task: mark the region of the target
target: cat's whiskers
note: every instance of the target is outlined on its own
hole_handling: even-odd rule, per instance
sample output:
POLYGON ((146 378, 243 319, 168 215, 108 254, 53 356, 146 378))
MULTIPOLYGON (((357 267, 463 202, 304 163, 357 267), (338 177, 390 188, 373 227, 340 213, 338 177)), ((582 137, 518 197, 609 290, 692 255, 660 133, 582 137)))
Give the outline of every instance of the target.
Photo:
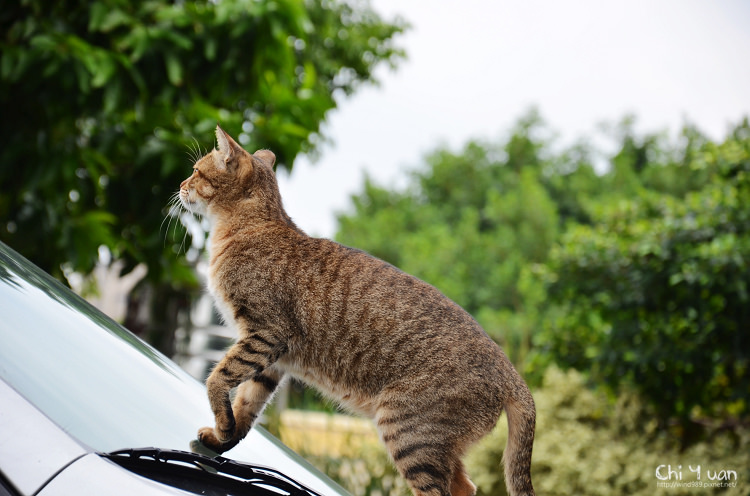
MULTIPOLYGON (((167 225, 164 236, 164 247, 166 244, 167 238, 172 224, 172 220, 179 217, 183 208, 179 195, 179 191, 172 194, 167 204, 167 212, 160 226, 160 232, 165 222, 167 222, 167 225)), ((174 241, 174 233, 176 230, 176 224, 175 227, 172 231, 173 235, 172 241, 174 241)))
POLYGON ((206 154, 202 149, 199 143, 195 137, 193 137, 193 143, 186 145, 189 150, 186 152, 193 163, 198 162, 202 156, 206 154))
MULTIPOLYGON (((187 238, 188 234, 195 235, 191 230, 190 223, 196 219, 200 219, 201 215, 193 209, 193 204, 182 202, 180 193, 179 191, 172 194, 168 203, 168 211, 162 224, 167 220, 167 226, 165 234, 165 245, 166 243, 166 238, 171 227, 173 218, 177 218, 179 222, 184 227, 183 236, 176 253, 187 252, 187 238)), ((177 228, 175 223, 175 228, 172 229, 173 235, 177 228)), ((172 241, 175 241, 173 236, 172 241)))
MULTIPOLYGON (((166 244, 168 235, 171 229, 173 235, 172 242, 175 241, 174 236, 177 229, 177 225, 172 229, 172 223, 175 218, 183 225, 184 229, 183 237, 177 252, 180 253, 185 249, 187 236, 190 229, 188 225, 189 217, 184 216, 197 217, 199 216, 193 209, 191 205, 183 203, 181 200, 179 191, 173 193, 167 203, 167 211, 165 217, 160 226, 160 232, 165 222, 167 222, 164 238, 164 247, 166 244)), ((185 153, 189 159, 193 164, 197 163, 205 153, 197 139, 193 136, 193 142, 186 145, 187 149, 185 153)))
POLYGON ((184 232, 182 241, 181 242, 180 247, 178 251, 179 252, 183 251, 183 248, 187 254, 187 250, 185 246, 187 235, 189 230, 186 227, 184 232))

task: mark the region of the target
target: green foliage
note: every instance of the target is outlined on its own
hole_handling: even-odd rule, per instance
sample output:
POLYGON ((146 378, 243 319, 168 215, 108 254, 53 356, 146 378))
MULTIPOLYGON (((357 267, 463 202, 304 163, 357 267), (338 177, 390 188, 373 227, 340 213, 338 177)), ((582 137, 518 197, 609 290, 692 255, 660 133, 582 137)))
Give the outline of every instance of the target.
MULTIPOLYGON (((750 210, 746 204, 750 196, 750 127, 745 120, 723 144, 702 143, 699 153, 687 150, 685 167, 706 180, 700 187, 679 197, 646 190, 631 200, 599 205, 594 225, 571 227, 552 256, 550 296, 562 305, 563 313, 536 341, 561 364, 591 371, 593 379, 606 383, 616 392, 622 383, 636 388, 650 403, 663 423, 676 416, 683 422, 674 434, 691 442, 690 420, 699 417, 747 417, 750 413, 750 316, 748 290, 750 267, 750 210)), ((685 190, 684 181, 676 190, 685 190)))
MULTIPOLYGON (((549 495, 637 495, 748 494, 750 475, 750 432, 745 428, 734 432, 714 430, 710 439, 683 450, 660 432, 648 406, 644 405, 633 391, 624 391, 616 402, 590 390, 583 375, 573 370, 565 372, 553 366, 547 369, 542 386, 534 391, 538 414, 536 436, 532 461, 532 476, 537 493, 549 495), (696 482, 697 475, 687 468, 701 466, 701 482, 709 482, 707 471, 735 470, 737 486, 712 490, 693 487, 657 487, 656 469, 661 465, 671 465, 675 471, 681 466, 682 482, 696 482)), ((501 465, 502 452, 507 440, 507 424, 504 416, 494 431, 471 450, 466 460, 467 470, 478 487, 478 496, 498 496, 506 494, 501 465)))
POLYGON ((209 139, 217 122, 239 134, 239 141, 249 148, 273 148, 280 166, 291 170, 296 155, 312 152, 321 140, 320 125, 340 94, 349 94, 361 84, 373 81, 373 68, 380 62, 394 63, 401 54, 391 41, 405 27, 400 22, 386 23, 364 3, 295 0, 149 1, 98 0, 93 2, 26 0, 5 6, 0 13, 0 108, 4 117, 0 123, 0 239, 62 279, 62 266, 87 274, 93 267, 102 244, 126 263, 126 272, 139 263, 147 264, 149 281, 180 287, 195 280, 179 253, 183 235, 166 236, 161 226, 169 197, 190 169, 188 145, 194 138, 209 139))

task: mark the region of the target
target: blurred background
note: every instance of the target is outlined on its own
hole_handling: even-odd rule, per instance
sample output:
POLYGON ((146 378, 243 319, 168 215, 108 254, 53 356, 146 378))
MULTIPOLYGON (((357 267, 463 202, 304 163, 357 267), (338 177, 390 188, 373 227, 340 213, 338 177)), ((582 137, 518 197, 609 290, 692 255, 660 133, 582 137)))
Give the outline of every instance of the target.
MULTIPOLYGON (((473 314, 528 379, 538 404, 538 426, 533 463, 534 481, 539 494, 750 494, 750 63, 750 4, 741 0, 632 2, 374 1, 235 0, 166 2, 26 0, 0 8, 0 239, 67 284, 202 380, 232 340, 204 294, 206 225, 169 209, 170 199, 191 169, 194 157, 212 148, 217 121, 249 150, 268 148, 277 153, 277 171, 287 211, 306 232, 361 248, 437 286, 473 314), (699 466, 735 486, 658 488, 658 466, 699 466)), ((343 416, 315 394, 294 383, 278 396, 264 420, 270 429, 357 495, 407 494, 368 422, 343 416)), ((469 455, 469 470, 483 495, 504 495, 500 464, 506 431, 504 422, 469 455)))

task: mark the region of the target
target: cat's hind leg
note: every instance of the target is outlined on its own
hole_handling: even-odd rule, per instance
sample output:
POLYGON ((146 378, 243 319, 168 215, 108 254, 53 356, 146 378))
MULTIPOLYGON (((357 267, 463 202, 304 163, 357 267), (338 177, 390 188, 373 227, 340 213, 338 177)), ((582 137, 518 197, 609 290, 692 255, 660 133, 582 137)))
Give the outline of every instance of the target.
MULTIPOLYGON (((461 464, 450 443, 435 434, 434 428, 425 425, 415 413, 382 416, 377 422, 378 429, 396 467, 411 489, 415 496, 451 496, 453 481, 457 479, 456 488, 463 488, 465 484, 454 476, 455 468, 461 464)), ((468 496, 464 493, 455 496, 468 496)))
MULTIPOLYGON (((381 437, 396 467, 416 496, 475 496, 476 487, 469 478, 461 459, 473 440, 489 429, 473 429, 465 423, 477 424, 461 412, 458 416, 451 408, 452 402, 448 400, 429 400, 418 403, 411 400, 419 395, 406 389, 398 395, 388 396, 382 401, 374 419, 381 437)), ((440 397, 435 393, 431 398, 440 397)))
POLYGON ((476 492, 476 487, 469 478, 462 463, 459 458, 459 454, 449 446, 444 446, 441 453, 436 449, 438 445, 434 445, 429 449, 422 450, 418 449, 414 450, 415 456, 405 457, 402 454, 404 450, 394 450, 392 454, 396 467, 405 479, 415 496, 474 496, 476 492))

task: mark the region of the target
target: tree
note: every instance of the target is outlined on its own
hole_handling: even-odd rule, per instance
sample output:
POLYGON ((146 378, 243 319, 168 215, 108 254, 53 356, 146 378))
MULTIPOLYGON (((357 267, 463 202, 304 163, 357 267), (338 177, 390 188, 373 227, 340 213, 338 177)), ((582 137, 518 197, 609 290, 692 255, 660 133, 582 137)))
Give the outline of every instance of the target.
POLYGON ((693 420, 750 417, 750 296, 750 207, 750 126, 746 119, 720 144, 711 143, 688 129, 680 152, 662 166, 652 160, 640 166, 644 185, 654 184, 675 194, 658 193, 655 188, 645 189, 635 198, 601 206, 595 224, 574 226, 564 235, 560 248, 552 251, 550 296, 562 306, 562 316, 536 341, 560 363, 590 372, 593 379, 607 384, 614 392, 624 385, 636 388, 651 405, 664 426, 672 417, 679 420, 678 436, 688 445, 699 431, 693 420))
POLYGON ((302 0, 219 0, 130 2, 123 0, 41 2, 28 0, 5 7, 0 13, 0 108, 4 117, 0 122, 0 238, 50 273, 64 280, 66 270, 89 273, 97 261, 99 246, 106 246, 116 259, 125 261, 125 272, 142 263, 148 267, 147 283, 156 291, 158 302, 196 282, 181 250, 182 233, 168 237, 161 227, 167 213, 165 206, 190 168, 190 156, 208 147, 195 140, 191 153, 185 154, 193 140, 210 138, 217 122, 239 133, 239 141, 249 149, 270 148, 276 153, 279 166, 290 170, 298 153, 313 153, 322 139, 319 126, 340 95, 351 94, 359 85, 373 82, 373 67, 383 62, 394 64, 402 53, 393 43, 393 38, 406 27, 400 21, 385 22, 364 3, 302 0))

